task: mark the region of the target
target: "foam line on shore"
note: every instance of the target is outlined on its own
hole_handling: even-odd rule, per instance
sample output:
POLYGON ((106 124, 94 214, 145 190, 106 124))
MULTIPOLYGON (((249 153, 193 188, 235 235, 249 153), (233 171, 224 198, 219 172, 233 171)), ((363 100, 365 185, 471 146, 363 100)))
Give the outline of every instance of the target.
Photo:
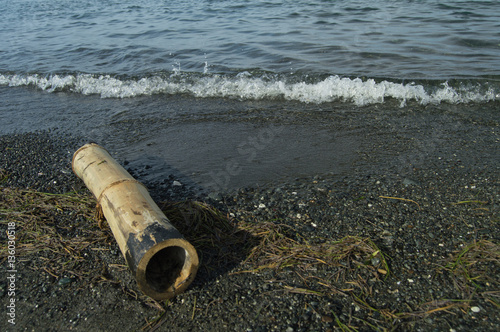
POLYGON ((44 76, 36 74, 30 75, 0 74, 0 86, 34 86, 47 92, 68 91, 85 95, 98 95, 104 98, 129 98, 157 94, 186 94, 201 98, 211 98, 216 97, 246 100, 263 100, 282 99, 317 104, 336 101, 351 102, 359 106, 379 103, 383 103, 386 99, 397 99, 403 107, 409 101, 415 101, 421 104, 438 104, 444 102, 453 104, 494 101, 500 99, 500 93, 487 84, 462 84, 453 86, 446 82, 431 86, 414 83, 397 83, 386 80, 378 81, 371 79, 350 78, 333 75, 316 82, 288 82, 288 79, 252 75, 246 71, 234 76, 218 75, 201 75, 185 73, 175 73, 167 77, 153 76, 131 79, 122 79, 106 75, 81 74, 44 76))

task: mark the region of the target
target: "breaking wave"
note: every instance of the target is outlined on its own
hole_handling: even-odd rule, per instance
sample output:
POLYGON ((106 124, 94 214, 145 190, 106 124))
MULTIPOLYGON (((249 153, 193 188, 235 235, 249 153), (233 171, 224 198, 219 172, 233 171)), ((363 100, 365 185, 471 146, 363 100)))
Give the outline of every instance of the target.
POLYGON ((365 105, 383 102, 387 99, 397 99, 403 107, 407 101, 415 101, 422 104, 434 104, 443 102, 456 104, 460 103, 483 102, 499 100, 500 96, 498 89, 486 83, 455 83, 441 82, 428 85, 415 83, 400 83, 382 80, 343 77, 332 75, 316 81, 308 80, 292 80, 288 78, 272 77, 244 72, 232 76, 212 74, 206 75, 174 72, 171 76, 163 75, 122 79, 108 75, 81 74, 71 75, 54 75, 46 76, 38 75, 0 74, 0 86, 34 86, 47 92, 68 91, 85 95, 99 95, 103 98, 130 98, 158 94, 186 94, 201 98, 219 97, 246 100, 281 99, 311 103, 323 103, 336 101, 351 102, 357 105, 365 105))

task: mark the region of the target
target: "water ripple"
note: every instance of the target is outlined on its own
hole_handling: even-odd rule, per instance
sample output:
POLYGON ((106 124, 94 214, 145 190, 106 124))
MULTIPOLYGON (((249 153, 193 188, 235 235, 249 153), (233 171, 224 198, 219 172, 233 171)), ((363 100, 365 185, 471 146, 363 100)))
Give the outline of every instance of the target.
POLYGON ((483 75, 500 75, 500 45, 499 41, 500 1, 376 1, 358 0, 343 2, 297 0, 292 2, 273 1, 255 2, 233 0, 221 1, 175 1, 171 0, 107 1, 47 1, 22 0, 5 2, 0 17, 1 41, 0 72, 53 74, 63 72, 121 75, 132 75, 169 71, 177 67, 203 73, 208 69, 221 75, 255 69, 282 74, 308 70, 311 74, 380 77, 395 77, 401 79, 445 79, 483 75))

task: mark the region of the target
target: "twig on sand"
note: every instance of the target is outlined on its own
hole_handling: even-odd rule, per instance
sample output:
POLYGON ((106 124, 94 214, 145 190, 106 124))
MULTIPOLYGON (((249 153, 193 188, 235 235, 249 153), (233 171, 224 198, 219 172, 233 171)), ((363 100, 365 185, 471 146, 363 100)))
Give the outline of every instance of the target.
POLYGON ((385 196, 379 196, 380 198, 389 199, 405 201, 413 203, 417 205, 420 211, 421 208, 419 204, 415 201, 410 199, 401 198, 397 197, 385 196))

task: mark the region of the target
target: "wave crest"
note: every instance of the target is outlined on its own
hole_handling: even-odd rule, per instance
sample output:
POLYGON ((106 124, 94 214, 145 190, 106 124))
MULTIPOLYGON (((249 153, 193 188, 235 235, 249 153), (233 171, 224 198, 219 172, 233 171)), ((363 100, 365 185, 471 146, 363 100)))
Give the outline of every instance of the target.
POLYGON ((135 79, 121 79, 107 75, 80 74, 74 75, 53 75, 46 77, 38 75, 0 75, 0 86, 34 86, 47 92, 68 91, 85 95, 99 95, 103 98, 129 98, 157 94, 188 94, 200 98, 220 97, 246 100, 281 99, 312 103, 323 103, 336 101, 351 102, 357 105, 365 105, 384 102, 388 98, 397 99, 403 107, 407 101, 414 101, 425 104, 446 102, 451 103, 487 102, 500 99, 499 95, 493 88, 478 84, 471 86, 450 86, 447 81, 435 86, 425 87, 421 84, 411 83, 406 84, 392 82, 385 80, 377 82, 373 79, 350 78, 333 75, 317 82, 310 83, 305 81, 291 82, 284 79, 261 76, 256 77, 246 71, 235 76, 213 75, 203 75, 176 73, 168 77, 154 76, 135 79))

